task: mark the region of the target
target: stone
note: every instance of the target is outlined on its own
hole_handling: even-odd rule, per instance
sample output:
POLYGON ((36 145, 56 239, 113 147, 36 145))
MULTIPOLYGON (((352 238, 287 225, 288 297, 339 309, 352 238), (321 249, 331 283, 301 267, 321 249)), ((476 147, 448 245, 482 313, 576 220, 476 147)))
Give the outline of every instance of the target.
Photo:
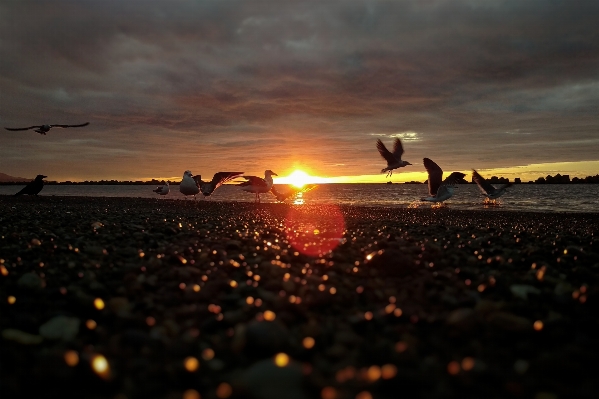
POLYGON ((302 368, 298 363, 291 361, 287 366, 279 367, 274 363, 273 359, 266 359, 253 364, 244 374, 244 380, 251 397, 257 399, 278 399, 282 398, 291 399, 306 399, 307 397, 302 389, 303 379, 302 368))
POLYGON ((16 329, 6 329, 2 331, 2 337, 7 340, 11 340, 24 345, 35 345, 39 344, 43 341, 43 337, 24 332, 20 330, 16 329))
POLYGON ((43 288, 43 282, 42 278, 37 275, 37 274, 33 272, 23 274, 18 280, 16 284, 20 287, 32 290, 37 290, 43 288))
POLYGON ((510 290, 514 296, 522 299, 527 300, 529 294, 533 294, 537 295, 541 293, 541 291, 537 288, 533 286, 529 285, 519 284, 515 284, 510 286, 510 290))
POLYGON ((76 337, 79 331, 80 320, 77 318, 60 315, 53 318, 44 324, 40 326, 39 331, 40 335, 46 339, 55 340, 71 341, 76 337))

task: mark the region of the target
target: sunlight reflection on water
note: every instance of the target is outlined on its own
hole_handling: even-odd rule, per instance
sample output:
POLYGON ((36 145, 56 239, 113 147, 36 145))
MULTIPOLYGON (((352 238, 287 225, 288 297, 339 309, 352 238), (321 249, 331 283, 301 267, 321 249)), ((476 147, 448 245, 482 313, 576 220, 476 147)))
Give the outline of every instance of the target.
MULTIPOLYGON (((508 192, 502 196, 500 206, 484 206, 477 186, 473 184, 458 185, 455 195, 446 202, 450 209, 478 209, 520 211, 598 212, 599 208, 599 184, 571 184, 567 185, 551 184, 540 185, 534 184, 521 184, 510 187, 508 192)), ((291 205, 297 201, 297 205, 329 204, 342 205, 380 206, 404 208, 417 208, 422 206, 419 200, 423 195, 427 195, 427 185, 421 184, 320 184, 318 189, 304 193, 301 197, 287 200, 291 205)), ((46 185, 40 195, 45 196, 137 197, 144 198, 156 198, 160 200, 184 199, 177 186, 172 184, 170 193, 163 198, 151 191, 156 187, 148 185, 46 185)), ((253 202, 255 197, 231 185, 225 185, 216 190, 209 200, 216 201, 232 201, 253 202)), ((0 195, 12 195, 24 186, 0 186, 0 195)), ((270 194, 266 194, 261 196, 264 203, 273 203, 277 200, 270 194)), ((199 198, 195 200, 200 203, 207 199, 199 198)))

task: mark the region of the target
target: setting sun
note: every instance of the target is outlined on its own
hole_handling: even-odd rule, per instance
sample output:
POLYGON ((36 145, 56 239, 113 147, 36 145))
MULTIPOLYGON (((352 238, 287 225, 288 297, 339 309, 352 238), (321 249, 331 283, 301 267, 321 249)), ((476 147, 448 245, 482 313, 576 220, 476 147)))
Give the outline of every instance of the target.
POLYGON ((309 183, 312 181, 311 176, 306 173, 306 172, 300 170, 296 170, 290 174, 287 178, 288 183, 291 184, 296 187, 300 188, 309 183))

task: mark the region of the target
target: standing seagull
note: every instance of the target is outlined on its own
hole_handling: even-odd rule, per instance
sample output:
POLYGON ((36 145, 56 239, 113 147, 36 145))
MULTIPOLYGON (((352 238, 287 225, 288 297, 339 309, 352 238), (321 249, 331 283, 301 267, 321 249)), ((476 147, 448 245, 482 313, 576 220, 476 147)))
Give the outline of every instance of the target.
POLYGON ((315 184, 307 184, 300 188, 292 187, 287 190, 283 192, 280 191, 273 185, 271 189, 271 193, 276 197, 277 201, 283 202, 287 199, 292 196, 297 196, 298 194, 307 192, 313 190, 318 186, 315 184))
POLYGON ((170 191, 170 189, 168 181, 162 186, 158 187, 154 190, 153 191, 160 195, 167 195, 170 191))
POLYGON ((44 184, 43 179, 47 177, 48 176, 42 175, 37 175, 35 179, 18 192, 19 193, 14 194, 14 196, 18 196, 23 194, 34 195, 38 195, 38 194, 43 188, 44 184))
POLYGON ((210 182, 205 182, 201 180, 201 175, 194 176, 194 179, 199 187, 201 192, 205 197, 209 196, 219 187, 223 184, 229 181, 238 177, 244 173, 242 172, 217 172, 213 177, 210 182))
POLYGON ((400 139, 396 137, 394 144, 393 153, 388 150, 380 139, 378 139, 376 145, 378 150, 380 154, 387 162, 387 167, 381 170, 381 173, 387 172, 386 178, 392 175, 394 169, 395 169, 409 165, 413 165, 409 162, 401 160, 404 150, 400 139))
POLYGON ((423 162, 428 174, 428 179, 429 197, 421 198, 422 201, 437 202, 442 202, 452 197, 454 190, 453 185, 457 183, 457 181, 463 178, 466 174, 459 172, 453 172, 444 180, 442 180, 443 174, 443 170, 434 162, 428 158, 424 158, 423 162))
POLYGON ((272 175, 279 176, 270 170, 265 170, 265 179, 255 176, 241 176, 247 180, 247 181, 239 184, 244 191, 255 193, 255 202, 260 202, 260 193, 266 193, 270 191, 272 187, 273 183, 272 175))
POLYGON ((184 196, 193 195, 195 199, 195 197, 200 191, 198 186, 192 175, 191 171, 188 170, 184 172, 181 183, 180 182, 179 189, 184 196))
POLYGON ((35 129, 35 132, 44 135, 52 128, 57 127, 61 128, 82 127, 89 125, 89 122, 77 125, 64 125, 58 124, 48 125, 48 124, 36 126, 32 126, 24 128, 5 128, 6 130, 13 131, 22 131, 26 130, 35 129))
POLYGON ((497 199, 507 191, 505 190, 513 184, 511 183, 501 184, 496 187, 492 185, 480 175, 477 171, 473 169, 473 179, 483 194, 490 199, 497 199))

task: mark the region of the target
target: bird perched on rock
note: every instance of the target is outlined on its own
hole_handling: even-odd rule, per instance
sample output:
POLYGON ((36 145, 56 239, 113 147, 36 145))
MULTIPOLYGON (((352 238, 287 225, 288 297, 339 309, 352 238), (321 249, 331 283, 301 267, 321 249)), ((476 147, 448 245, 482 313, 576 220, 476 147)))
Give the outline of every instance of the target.
POLYGON ((272 176, 279 176, 270 170, 266 170, 264 179, 256 176, 241 176, 248 181, 239 184, 242 188, 242 190, 256 194, 255 195, 255 202, 260 202, 260 194, 269 192, 272 188, 273 182, 272 176))
POLYGON ((394 169, 407 166, 408 165, 412 165, 410 162, 404 161, 401 158, 404 152, 403 146, 400 139, 396 138, 394 144, 393 153, 388 150, 380 139, 378 139, 376 144, 378 150, 380 154, 387 162, 387 167, 382 169, 381 173, 387 172, 386 178, 392 175, 394 169))
POLYGON ((5 128, 6 130, 13 131, 22 131, 26 130, 35 129, 34 131, 40 134, 45 135, 50 129, 55 127, 62 128, 83 127, 89 125, 89 121, 85 123, 77 125, 71 125, 55 124, 51 125, 47 124, 43 125, 33 126, 22 128, 5 128))
POLYGON ((42 175, 37 175, 35 179, 14 195, 17 196, 24 194, 31 195, 38 195, 38 194, 43 188, 44 184, 43 179, 47 177, 48 176, 42 175))
POLYGON ((491 184, 480 175, 477 171, 473 169, 473 179, 482 193, 484 195, 490 199, 493 200, 498 198, 506 192, 506 189, 512 185, 513 183, 501 184, 496 187, 491 184))
POLYGON ((194 176, 194 179, 199 187, 201 193, 205 196, 209 196, 219 187, 225 183, 242 175, 244 172, 217 172, 213 177, 211 181, 205 182, 201 179, 201 175, 194 176))
POLYGON ((453 172, 444 180, 442 179, 443 175, 443 170, 434 162, 428 158, 424 158, 423 162, 428 174, 428 179, 429 197, 421 198, 422 201, 437 202, 442 202, 453 196, 454 190, 453 184, 454 185, 466 175, 460 172, 453 172))
POLYGON ((152 191, 155 192, 160 195, 167 195, 170 191, 170 189, 168 181, 166 182, 165 182, 163 186, 160 186, 156 188, 156 189, 152 191))
POLYGON ((191 171, 186 170, 183 175, 182 180, 179 186, 179 191, 185 196, 193 195, 195 199, 195 197, 200 191, 198 186, 192 175, 191 171))

